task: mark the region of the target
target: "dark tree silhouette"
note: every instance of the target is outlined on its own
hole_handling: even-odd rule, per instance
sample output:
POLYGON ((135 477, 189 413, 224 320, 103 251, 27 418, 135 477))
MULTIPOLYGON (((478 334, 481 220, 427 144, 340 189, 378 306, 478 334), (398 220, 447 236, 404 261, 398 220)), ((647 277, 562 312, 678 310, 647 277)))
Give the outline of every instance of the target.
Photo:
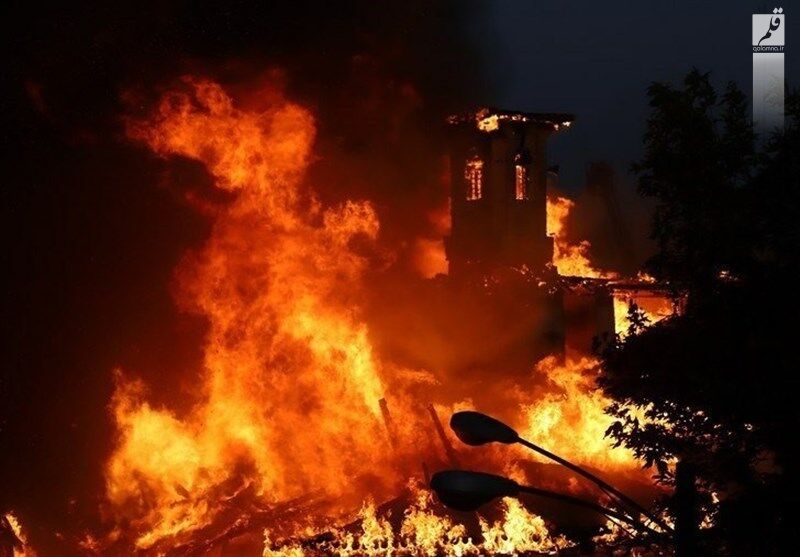
MULTIPOLYGON (((800 307, 797 280, 800 275, 798 194, 800 186, 800 105, 796 92, 787 95, 785 128, 768 138, 756 138, 750 125, 747 97, 732 83, 719 95, 708 75, 695 70, 689 71, 680 88, 658 82, 647 89, 651 107, 643 159, 634 165, 640 193, 656 201, 651 233, 658 246, 646 270, 670 286, 682 310, 676 315, 652 325, 638 318, 630 335, 604 346, 599 384, 614 401, 606 411, 617 419, 607 433, 617 443, 631 448, 664 484, 675 485, 676 462, 686 463, 695 475, 700 504, 712 525, 700 531, 705 555, 778 555, 787 540, 789 509, 796 495, 797 463, 790 457, 798 429, 797 394, 799 362, 793 321, 800 307)), ((664 502, 675 514, 675 498, 664 502)))

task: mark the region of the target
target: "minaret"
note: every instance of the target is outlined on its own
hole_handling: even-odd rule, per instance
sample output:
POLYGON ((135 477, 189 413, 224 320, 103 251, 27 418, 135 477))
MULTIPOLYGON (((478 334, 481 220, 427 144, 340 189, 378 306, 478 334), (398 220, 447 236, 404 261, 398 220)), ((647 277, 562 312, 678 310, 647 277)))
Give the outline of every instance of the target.
POLYGON ((546 216, 547 140, 552 133, 570 126, 574 118, 571 114, 551 113, 528 113, 483 109, 474 113, 452 116, 448 119, 449 133, 449 157, 451 173, 451 234, 445 241, 450 276, 454 278, 481 277, 500 267, 527 268, 534 272, 541 270, 552 260, 553 240, 546 232, 546 216))

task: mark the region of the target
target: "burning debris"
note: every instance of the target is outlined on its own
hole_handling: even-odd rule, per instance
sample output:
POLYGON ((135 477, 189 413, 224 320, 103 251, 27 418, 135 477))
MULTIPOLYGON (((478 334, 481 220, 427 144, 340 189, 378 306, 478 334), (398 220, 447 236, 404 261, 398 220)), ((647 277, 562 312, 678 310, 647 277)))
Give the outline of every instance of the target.
POLYGON ((549 128, 553 131, 557 131, 561 128, 568 128, 574 120, 574 115, 559 113, 525 113, 485 107, 478 110, 448 117, 447 122, 452 125, 473 125, 482 132, 493 132, 499 130, 502 124, 508 123, 527 127, 533 125, 538 127, 549 128))
POLYGON ((426 486, 416 485, 412 482, 406 487, 406 495, 392 502, 392 507, 379 509, 372 503, 365 504, 359 512, 357 521, 350 525, 299 541, 285 540, 281 542, 273 541, 270 532, 266 533, 264 556, 315 555, 367 556, 372 555, 439 555, 454 556, 477 555, 548 554, 575 545, 564 537, 551 534, 542 518, 533 514, 514 499, 505 499, 499 504, 500 518, 491 521, 481 517, 469 524, 455 522, 446 509, 434 500, 426 486))
POLYGON ((0 557, 36 557, 37 553, 28 545, 27 539, 19 520, 13 512, 0 515, 0 557))

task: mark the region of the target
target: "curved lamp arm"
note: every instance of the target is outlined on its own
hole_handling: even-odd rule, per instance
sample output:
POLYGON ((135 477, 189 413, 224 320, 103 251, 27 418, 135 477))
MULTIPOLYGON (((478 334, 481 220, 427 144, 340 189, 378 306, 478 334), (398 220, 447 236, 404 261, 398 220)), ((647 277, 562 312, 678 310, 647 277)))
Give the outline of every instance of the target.
POLYGON ((644 533, 658 535, 659 533, 638 520, 626 514, 590 501, 569 495, 535 487, 520 485, 514 480, 488 473, 463 470, 443 470, 435 473, 431 478, 430 487, 437 495, 440 501, 447 507, 462 511, 473 511, 497 498, 506 497, 517 497, 520 492, 552 499, 597 512, 611 519, 623 522, 644 533))
POLYGON ((451 417, 450 424, 451 428, 459 439, 467 445, 478 446, 494 442, 506 444, 519 443, 539 453, 589 480, 618 502, 623 504, 636 511, 667 532, 674 530, 662 520, 655 516, 634 500, 592 473, 537 445, 521 438, 514 429, 497 419, 476 411, 468 410, 454 413, 451 417))

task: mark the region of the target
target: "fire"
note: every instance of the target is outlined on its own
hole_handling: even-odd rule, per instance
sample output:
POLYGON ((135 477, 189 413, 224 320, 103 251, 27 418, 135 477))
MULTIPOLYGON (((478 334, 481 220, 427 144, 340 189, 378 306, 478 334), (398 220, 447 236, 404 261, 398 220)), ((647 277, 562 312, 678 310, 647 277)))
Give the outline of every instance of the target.
POLYGON ((379 515, 374 503, 366 503, 359 513, 359 525, 356 529, 337 528, 324 534, 323 540, 313 548, 304 547, 301 543, 288 541, 281 543, 273 540, 271 532, 266 531, 263 557, 293 557, 309 554, 336 555, 341 557, 399 555, 438 555, 452 557, 472 555, 515 555, 525 552, 551 553, 574 545, 563 536, 551 534, 543 519, 527 510, 518 500, 506 498, 501 501, 502 517, 492 522, 480 516, 474 540, 464 525, 456 524, 449 517, 438 514, 430 495, 411 481, 408 486, 413 500, 404 511, 398 528, 394 528, 388 517, 379 515))
POLYGON ((588 253, 591 246, 589 242, 585 240, 577 244, 571 244, 567 239, 567 224, 570 212, 575 205, 574 201, 558 196, 547 196, 547 233, 554 238, 554 249, 553 262, 561 276, 576 276, 590 278, 613 278, 617 275, 611 272, 600 270, 594 267, 589 258, 588 253))
POLYGON ((208 325, 203 371, 197 377, 203 394, 185 414, 149 405, 145 386, 120 371, 112 406, 119 433, 117 446, 107 465, 107 495, 116 510, 136 527, 138 548, 151 548, 158 540, 209 524, 220 510, 213 500, 247 488, 268 503, 285 500, 321 489, 347 499, 361 478, 378 470, 388 484, 395 480, 385 451, 375 449, 375 439, 382 436, 379 402, 385 392, 380 370, 359 314, 358 287, 368 262, 352 248, 354 243, 375 241, 379 224, 370 204, 351 202, 324 209, 302 182, 316 131, 311 113, 283 99, 277 91, 265 91, 271 102, 265 111, 239 109, 217 83, 186 77, 183 89, 166 94, 151 119, 128 122, 128 134, 164 157, 179 155, 202 161, 220 188, 237 193, 234 201, 218 213, 207 245, 184 258, 176 274, 176 296, 181 307, 207 318, 208 325))
MULTIPOLYGON (((218 188, 231 192, 231 202, 214 210, 211 233, 204 246, 186 255, 174 273, 174 295, 180 309, 201 316, 207 324, 202 369, 197 371, 194 395, 174 408, 153 403, 147 385, 127 370, 115 370, 116 387, 110 407, 118 431, 114 448, 105 465, 106 495, 115 527, 103 540, 88 534, 83 546, 105 555, 110 544, 143 554, 161 554, 223 522, 236 525, 257 515, 263 522, 247 522, 250 531, 264 529, 264 556, 305 554, 305 539, 325 535, 317 545, 325 555, 388 554, 393 550, 431 554, 460 555, 530 551, 552 552, 569 544, 563 537, 550 535, 546 524, 515 500, 504 501, 502 519, 480 522, 479 534, 472 535, 432 502, 429 491, 407 486, 412 495, 399 520, 379 510, 372 501, 395 495, 432 452, 441 449, 422 404, 406 393, 424 391, 439 382, 429 371, 404 369, 382 360, 372 346, 361 300, 380 226, 374 207, 360 200, 325 207, 305 180, 315 140, 315 120, 308 110, 287 100, 278 89, 264 90, 259 108, 240 107, 217 83, 187 76, 179 87, 165 94, 151 116, 127 121, 127 135, 163 157, 183 156, 203 163, 218 188)), ((534 376, 548 378, 545 390, 503 394, 524 414, 522 435, 581 462, 614 469, 635 468, 633 456, 604 442, 606 401, 590 381, 595 361, 586 359, 560 365, 550 357, 536 366, 534 376)), ((571 246, 561 239, 572 202, 560 197, 548 205, 548 228, 556 237, 556 261, 560 273, 607 277, 588 263, 585 244, 571 246)), ((468 401, 436 401, 437 412, 469 407, 468 401)), ((441 254, 429 258, 426 275, 438 273, 441 254)))
POLYGON ((632 471, 639 467, 633 453, 624 447, 612 447, 604 433, 614 420, 603 412, 610 401, 594 384, 598 363, 595 359, 586 357, 561 363, 553 356, 540 361, 536 367, 536 373, 546 378, 545 392, 538 397, 534 404, 522 404, 522 413, 525 417, 520 432, 521 436, 559 455, 570 455, 569 459, 580 464, 593 466, 608 471, 632 471))
POLYGON ((631 303, 635 303, 638 310, 642 312, 647 324, 650 325, 672 315, 676 312, 675 303, 668 295, 645 291, 639 292, 615 292, 613 298, 614 310, 615 332, 623 338, 627 336, 631 322, 629 311, 631 303))
POLYGON ((491 554, 515 555, 527 551, 543 553, 553 553, 573 545, 563 536, 552 536, 541 517, 534 515, 524 508, 518 500, 505 497, 502 501, 504 508, 504 516, 502 520, 490 525, 485 520, 481 519, 481 525, 483 532, 483 548, 491 554))
POLYGON ((450 518, 438 516, 432 512, 430 495, 412 485, 412 493, 415 493, 415 503, 406 510, 400 532, 405 544, 416 548, 425 554, 434 554, 443 544, 451 549, 453 555, 459 555, 463 551, 474 548, 472 541, 467 539, 466 529, 463 525, 454 524, 450 518))
POLYGON ((30 546, 28 542, 27 537, 21 524, 14 512, 8 512, 0 516, 0 553, 13 557, 37 557, 37 553, 30 546), (14 552, 10 554, 5 553, 6 549, 10 549, 14 552))

